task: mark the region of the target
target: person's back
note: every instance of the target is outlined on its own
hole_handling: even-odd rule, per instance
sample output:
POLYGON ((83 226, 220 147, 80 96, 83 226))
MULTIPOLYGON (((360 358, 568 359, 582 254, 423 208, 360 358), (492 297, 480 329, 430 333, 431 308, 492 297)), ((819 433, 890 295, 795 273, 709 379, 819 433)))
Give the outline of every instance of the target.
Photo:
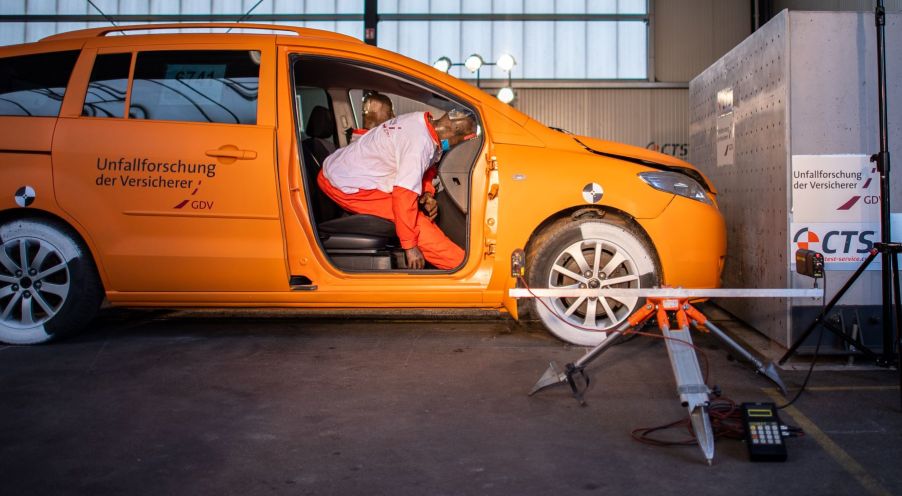
POLYGON ((396 185, 419 194, 423 192, 421 181, 426 169, 442 156, 437 150, 438 139, 430 133, 429 113, 420 112, 406 114, 387 121, 345 147, 338 150, 327 158, 323 167, 324 176, 337 188, 346 193, 354 193, 360 190, 375 189, 389 194, 396 185))
POLYGON ((432 181, 438 171, 434 166, 441 158, 442 152, 461 142, 476 136, 476 123, 472 115, 457 111, 450 111, 437 120, 427 112, 406 114, 386 122, 371 130, 358 141, 351 144, 328 158, 318 179, 319 187, 341 206, 351 212, 374 215, 393 221, 409 269, 423 269, 427 260, 438 269, 452 269, 464 263, 465 251, 443 234, 433 221, 438 211, 432 181))

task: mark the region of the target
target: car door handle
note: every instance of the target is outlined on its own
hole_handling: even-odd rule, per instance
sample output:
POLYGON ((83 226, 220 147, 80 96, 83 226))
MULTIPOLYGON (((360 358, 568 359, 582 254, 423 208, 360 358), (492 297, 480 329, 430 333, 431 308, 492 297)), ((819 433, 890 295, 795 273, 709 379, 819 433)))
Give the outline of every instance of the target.
POLYGON ((218 158, 230 158, 240 160, 251 160, 257 157, 256 151, 239 149, 231 145, 226 145, 217 149, 206 150, 205 155, 218 158))

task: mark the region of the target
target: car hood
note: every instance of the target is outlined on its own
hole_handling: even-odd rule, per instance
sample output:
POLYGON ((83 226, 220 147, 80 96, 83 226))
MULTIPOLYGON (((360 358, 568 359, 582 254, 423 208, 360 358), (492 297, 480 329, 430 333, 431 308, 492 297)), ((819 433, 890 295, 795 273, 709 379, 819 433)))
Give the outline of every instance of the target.
POLYGON ((572 139, 580 146, 590 153, 626 161, 654 169, 680 173, 685 175, 697 181, 710 193, 717 194, 713 184, 696 168, 689 163, 669 155, 639 147, 582 136, 571 135, 572 139))

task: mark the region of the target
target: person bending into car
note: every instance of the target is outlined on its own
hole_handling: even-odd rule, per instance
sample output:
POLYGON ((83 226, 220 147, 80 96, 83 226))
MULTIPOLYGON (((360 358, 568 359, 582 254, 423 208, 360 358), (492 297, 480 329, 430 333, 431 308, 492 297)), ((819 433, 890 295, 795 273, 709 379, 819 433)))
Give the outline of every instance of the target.
POLYGON ((395 118, 392 101, 387 96, 377 92, 370 92, 364 97, 362 106, 363 128, 354 129, 350 130, 350 142, 354 142, 369 131, 390 119, 395 118))
POLYGON ((438 212, 433 182, 442 153, 462 142, 476 137, 476 123, 472 115, 459 111, 452 111, 435 120, 428 112, 409 113, 389 120, 328 157, 318 177, 318 183, 323 192, 345 209, 353 213, 374 215, 393 221, 409 269, 423 269, 426 261, 440 269, 451 269, 462 265, 465 251, 448 238, 433 222, 438 212))

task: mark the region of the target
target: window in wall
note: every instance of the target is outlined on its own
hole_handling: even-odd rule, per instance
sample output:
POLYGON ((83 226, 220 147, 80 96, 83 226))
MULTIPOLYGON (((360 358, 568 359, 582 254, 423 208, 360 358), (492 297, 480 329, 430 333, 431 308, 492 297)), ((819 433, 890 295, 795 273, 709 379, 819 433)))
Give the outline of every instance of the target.
MULTIPOLYGON (((321 0, 301 2, 290 0, 265 0, 254 9, 252 14, 306 14, 327 15, 332 14, 345 15, 350 14, 362 16, 364 12, 364 0, 321 0)), ((363 22, 358 20, 341 20, 333 21, 280 21, 275 24, 325 30, 347 35, 362 40, 364 35, 363 22)), ((245 2, 246 6, 245 10, 257 2, 245 2)), ((239 29, 232 32, 240 32, 239 29)))
POLYGON ((132 57, 130 53, 97 55, 91 74, 83 108, 82 115, 90 117, 124 117, 124 111, 130 66, 132 57))
POLYGON ((137 57, 129 114, 129 118, 142 119, 241 124, 256 124, 260 55, 258 51, 239 50, 235 51, 167 51, 139 53, 137 57))
POLYGON ((381 14, 414 13, 428 13, 443 14, 456 13, 479 14, 518 14, 522 13, 559 14, 581 13, 602 14, 647 14, 647 0, 483 0, 378 0, 378 9, 381 14))
POLYGON ((0 115, 11 116, 58 116, 69 78, 79 55, 79 51, 68 51, 0 58, 0 115))
MULTIPOLYGON (((400 53, 430 65, 444 55, 454 62, 461 63, 471 54, 479 54, 488 62, 494 62, 504 53, 512 54, 517 62, 510 76, 517 79, 647 79, 647 0, 513 0, 477 1, 379 0, 379 14, 500 14, 558 16, 578 15, 589 16, 590 20, 545 20, 427 21, 381 21, 378 27, 378 42, 380 47, 400 53), (608 20, 591 19, 592 15, 613 16, 608 20)), ((492 65, 480 69, 480 78, 507 78, 507 73, 492 65)), ((450 74, 462 78, 476 78, 476 74, 458 66, 451 69, 450 74)))

